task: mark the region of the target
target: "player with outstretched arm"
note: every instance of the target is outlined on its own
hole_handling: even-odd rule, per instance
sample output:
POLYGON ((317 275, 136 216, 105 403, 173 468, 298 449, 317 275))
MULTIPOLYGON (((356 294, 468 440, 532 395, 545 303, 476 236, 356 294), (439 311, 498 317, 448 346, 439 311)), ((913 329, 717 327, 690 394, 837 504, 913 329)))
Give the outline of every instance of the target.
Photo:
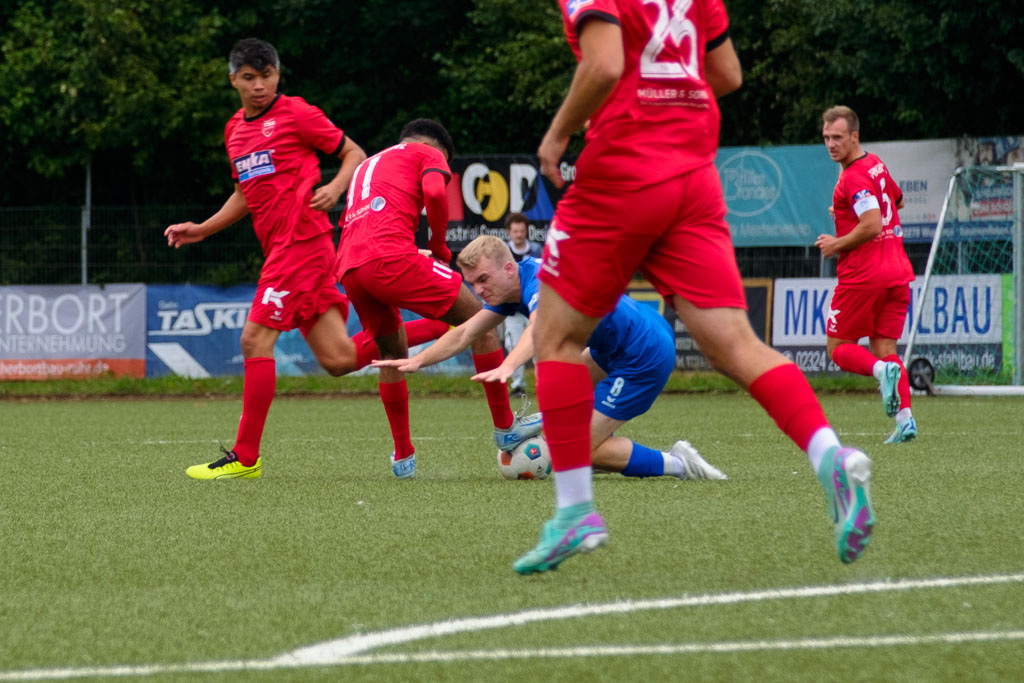
MULTIPOLYGON (((582 356, 593 380, 595 405, 591 420, 592 461, 595 468, 632 477, 674 476, 679 479, 727 479, 718 469, 707 463, 687 441, 678 440, 668 452, 660 452, 613 433, 628 421, 648 411, 664 387, 675 366, 675 339, 670 325, 653 309, 622 295, 613 311, 604 317, 589 338, 582 356)), ((470 242, 457 257, 465 281, 472 285, 486 305, 471 318, 448 332, 433 344, 408 360, 374 360, 375 367, 393 367, 403 372, 412 372, 455 356, 487 332, 498 327, 508 316, 520 313, 532 318, 537 306, 541 261, 527 256, 517 264, 508 245, 495 236, 483 235, 470 242)), ((533 356, 532 326, 528 326, 513 350, 498 368, 475 375, 472 379, 487 383, 504 382, 533 356)))

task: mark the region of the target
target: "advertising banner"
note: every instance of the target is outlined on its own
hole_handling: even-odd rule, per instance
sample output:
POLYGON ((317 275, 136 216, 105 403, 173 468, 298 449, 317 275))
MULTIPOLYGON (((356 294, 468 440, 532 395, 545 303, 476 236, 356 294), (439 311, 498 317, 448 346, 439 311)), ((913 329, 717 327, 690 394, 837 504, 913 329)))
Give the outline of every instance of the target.
MULTIPOLYGON (((934 277, 921 313, 921 322, 915 342, 915 354, 929 358, 936 367, 954 362, 964 367, 1000 370, 1004 337, 1003 314, 1004 278, 1000 275, 950 275, 934 277)), ((837 280, 826 278, 776 279, 774 296, 772 346, 794 361, 805 372, 841 372, 826 354, 826 324, 831 311, 831 296, 837 280)), ((911 301, 903 332, 898 342, 901 351, 905 346, 921 292, 921 282, 915 281, 911 286, 911 301)))
MULTIPOLYGON (((182 285, 149 286, 146 310, 146 377, 157 377, 173 374, 185 377, 201 378, 215 376, 240 375, 244 373, 244 360, 240 348, 240 339, 256 289, 256 285, 240 285, 229 287, 182 285)), ((275 346, 274 353, 276 371, 279 376, 325 374, 298 329, 281 333, 275 346)), ((427 369, 423 372, 466 373, 472 370, 471 354, 467 352, 427 369)), ((356 311, 350 307, 346 328, 351 337, 362 329, 356 311)), ((402 310, 403 318, 407 320, 418 318, 416 314, 402 310)), ((411 354, 418 352, 423 346, 410 349, 411 354)), ((368 368, 360 372, 374 372, 368 368)))
POLYGON ((104 286, 0 286, 0 380, 39 380, 59 378, 85 378, 105 375, 143 377, 145 372, 145 286, 141 284, 118 284, 104 286))

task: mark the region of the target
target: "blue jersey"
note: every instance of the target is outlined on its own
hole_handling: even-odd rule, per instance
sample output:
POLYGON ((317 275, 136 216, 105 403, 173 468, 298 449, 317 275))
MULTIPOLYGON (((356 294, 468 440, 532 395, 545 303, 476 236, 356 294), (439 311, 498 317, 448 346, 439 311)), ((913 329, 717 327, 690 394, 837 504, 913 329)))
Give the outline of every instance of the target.
MULTIPOLYGON (((667 346, 674 356, 674 334, 668 322, 651 306, 637 302, 626 295, 622 295, 613 311, 603 318, 590 336, 587 343, 593 360, 609 375, 615 368, 623 366, 637 367, 646 365, 653 356, 661 356, 667 346)), ((520 284, 520 301, 496 306, 484 305, 486 309, 507 317, 521 312, 528 317, 537 309, 539 294, 539 273, 541 260, 527 256, 518 264, 520 284)))

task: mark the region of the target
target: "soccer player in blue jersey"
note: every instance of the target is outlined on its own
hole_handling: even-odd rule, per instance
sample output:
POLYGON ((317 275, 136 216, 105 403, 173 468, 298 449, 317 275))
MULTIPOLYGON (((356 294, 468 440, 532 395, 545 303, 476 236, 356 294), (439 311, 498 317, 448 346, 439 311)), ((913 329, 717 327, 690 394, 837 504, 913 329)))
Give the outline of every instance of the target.
MULTIPOLYGON (((594 407, 591 423, 592 460, 594 468, 634 477, 674 476, 680 479, 727 479, 723 473, 705 461, 687 441, 677 441, 669 452, 662 452, 614 435, 615 430, 628 421, 646 412, 663 389, 675 365, 675 339, 670 325, 653 309, 622 295, 613 311, 604 317, 589 337, 583 357, 595 386, 594 407)), ((374 365, 411 372, 454 356, 471 345, 475 339, 499 325, 506 317, 521 313, 532 319, 538 300, 540 259, 525 257, 517 264, 508 245, 497 237, 484 235, 471 241, 457 257, 463 276, 485 303, 484 307, 464 323, 449 330, 432 345, 410 359, 374 361, 374 365)), ((528 327, 519 342, 498 368, 477 374, 472 379, 483 382, 505 381, 533 356, 532 330, 528 327)))

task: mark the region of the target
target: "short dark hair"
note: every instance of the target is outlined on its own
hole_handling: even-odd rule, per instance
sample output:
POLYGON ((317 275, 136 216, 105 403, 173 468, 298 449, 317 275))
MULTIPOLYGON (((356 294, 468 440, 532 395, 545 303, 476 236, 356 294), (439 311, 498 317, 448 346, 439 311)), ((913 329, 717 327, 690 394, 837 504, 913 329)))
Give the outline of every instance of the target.
POLYGON ((425 137, 434 140, 446 153, 450 161, 454 155, 454 146, 453 141, 449 133, 439 122, 430 119, 420 118, 409 122, 402 129, 398 141, 413 137, 425 137))
POLYGON ((509 229, 512 223, 523 223, 529 226, 529 219, 524 213, 510 213, 506 216, 504 224, 506 229, 509 229))
POLYGON ((238 41, 232 49, 229 55, 229 73, 234 74, 244 66, 250 66, 260 73, 270 65, 280 70, 280 61, 277 51, 270 43, 254 38, 247 38, 238 41))

